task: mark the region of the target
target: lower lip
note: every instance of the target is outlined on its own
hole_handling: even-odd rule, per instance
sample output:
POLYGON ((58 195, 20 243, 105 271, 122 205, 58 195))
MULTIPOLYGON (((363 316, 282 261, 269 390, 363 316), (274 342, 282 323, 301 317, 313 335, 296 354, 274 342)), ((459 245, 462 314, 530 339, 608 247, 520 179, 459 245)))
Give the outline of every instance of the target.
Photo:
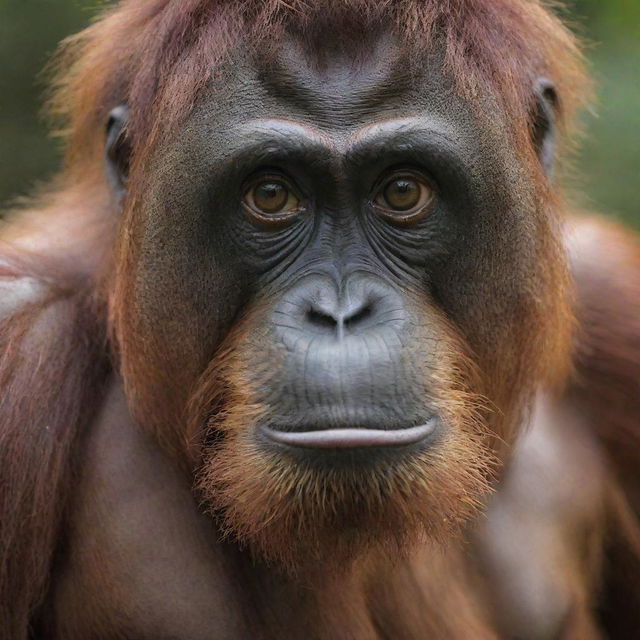
POLYGON ((316 449, 343 449, 381 447, 401 447, 417 444, 433 434, 437 420, 433 419, 422 425, 404 429, 394 429, 390 430, 355 428, 332 429, 298 432, 287 432, 265 427, 261 429, 265 436, 276 443, 293 447, 316 449))

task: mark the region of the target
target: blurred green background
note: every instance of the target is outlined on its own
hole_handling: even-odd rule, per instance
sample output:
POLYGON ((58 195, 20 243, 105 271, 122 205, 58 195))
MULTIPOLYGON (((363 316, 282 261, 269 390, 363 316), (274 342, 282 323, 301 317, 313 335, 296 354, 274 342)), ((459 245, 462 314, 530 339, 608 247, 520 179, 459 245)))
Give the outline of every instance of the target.
MULTIPOLYGON (((598 86, 598 100, 592 112, 585 115, 587 134, 583 142, 573 186, 573 198, 583 205, 612 215, 640 228, 640 208, 636 191, 640 182, 640 0, 571 0, 567 6, 568 17, 577 30, 589 43, 588 54, 598 86)), ((101 4, 100 0, 0 0, 0 203, 5 203, 14 196, 28 193, 36 182, 52 174, 59 159, 59 150, 54 140, 47 138, 46 129, 38 113, 45 80, 40 72, 59 40, 83 27, 101 4)))

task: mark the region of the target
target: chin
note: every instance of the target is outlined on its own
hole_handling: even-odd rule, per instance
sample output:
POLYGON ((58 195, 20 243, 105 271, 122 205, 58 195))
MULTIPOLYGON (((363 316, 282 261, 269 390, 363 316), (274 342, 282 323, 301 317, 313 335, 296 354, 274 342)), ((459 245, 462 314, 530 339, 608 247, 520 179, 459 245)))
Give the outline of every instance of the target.
POLYGON ((202 499, 216 518, 223 534, 249 548, 256 559, 277 566, 290 573, 313 570, 340 572, 372 552, 383 552, 387 557, 404 556, 421 543, 451 541, 478 512, 488 492, 495 462, 488 441, 475 421, 433 415, 424 424, 393 429, 348 426, 294 430, 275 427, 269 419, 270 407, 252 404, 248 398, 229 393, 226 406, 211 417, 207 428, 211 435, 201 457, 198 486, 202 499))

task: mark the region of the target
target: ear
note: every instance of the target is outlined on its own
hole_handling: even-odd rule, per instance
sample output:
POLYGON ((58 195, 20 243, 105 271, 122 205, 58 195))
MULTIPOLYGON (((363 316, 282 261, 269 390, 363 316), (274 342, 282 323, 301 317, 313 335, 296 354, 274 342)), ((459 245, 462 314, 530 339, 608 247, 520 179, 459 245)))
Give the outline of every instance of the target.
POLYGON ((129 116, 129 108, 125 105, 121 105, 110 111, 107 127, 107 134, 105 150, 105 157, 107 177, 110 185, 116 197, 119 201, 125 193, 129 172, 131 148, 126 136, 126 128, 129 116))
POLYGON ((540 161, 549 177, 553 175, 556 147, 556 138, 557 134, 556 119, 559 103, 559 99, 553 83, 545 78, 538 78, 535 85, 535 93, 536 101, 533 114, 533 126, 532 130, 533 140, 540 161))

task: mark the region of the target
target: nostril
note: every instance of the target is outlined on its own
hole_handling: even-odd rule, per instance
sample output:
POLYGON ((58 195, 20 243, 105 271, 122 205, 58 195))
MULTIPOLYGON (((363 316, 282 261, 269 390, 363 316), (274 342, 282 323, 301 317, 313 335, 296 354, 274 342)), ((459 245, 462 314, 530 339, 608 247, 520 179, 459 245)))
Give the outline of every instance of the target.
POLYGON ((373 311, 372 304, 368 303, 356 310, 352 313, 348 314, 344 317, 343 322, 345 328, 353 328, 371 316, 373 311))
POLYGON ((332 316, 315 308, 310 308, 307 312, 307 320, 313 325, 320 327, 328 328, 334 330, 338 324, 338 320, 332 316))
POLYGON ((342 337, 345 331, 355 331, 371 316, 375 313, 375 305, 371 300, 359 301, 354 304, 347 304, 343 306, 335 305, 326 305, 318 303, 311 303, 305 312, 305 318, 308 326, 317 328, 316 330, 328 331, 342 337))

